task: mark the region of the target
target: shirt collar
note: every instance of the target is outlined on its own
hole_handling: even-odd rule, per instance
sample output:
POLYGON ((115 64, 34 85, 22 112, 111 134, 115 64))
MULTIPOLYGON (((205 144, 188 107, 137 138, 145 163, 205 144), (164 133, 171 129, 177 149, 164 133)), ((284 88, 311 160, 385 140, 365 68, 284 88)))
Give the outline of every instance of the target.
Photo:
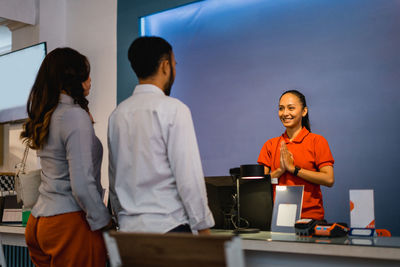
MULTIPOLYGON (((294 143, 301 143, 304 139, 309 133, 309 131, 304 127, 303 127, 297 136, 291 141, 294 143)), ((289 144, 290 140, 287 134, 287 131, 285 131, 282 135, 282 136, 287 144, 288 142, 289 144)))
POLYGON ((70 96, 66 94, 61 93, 60 95, 59 102, 60 103, 67 104, 71 104, 73 105, 74 103, 74 99, 70 96))
POLYGON ((138 84, 135 88, 133 94, 148 93, 153 93, 162 95, 166 95, 165 94, 162 89, 152 84, 138 84))

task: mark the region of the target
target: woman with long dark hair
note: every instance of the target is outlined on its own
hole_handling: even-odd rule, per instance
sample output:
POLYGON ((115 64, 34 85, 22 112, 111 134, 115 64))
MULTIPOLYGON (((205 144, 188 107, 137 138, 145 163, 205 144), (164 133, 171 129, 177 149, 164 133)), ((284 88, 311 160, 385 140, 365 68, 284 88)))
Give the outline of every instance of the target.
POLYGON ((286 130, 281 136, 273 138, 267 141, 262 148, 257 162, 265 166, 266 174, 270 174, 275 189, 275 185, 303 185, 304 189, 302 211, 301 217, 319 220, 324 219, 324 212, 322 196, 320 185, 331 187, 334 183, 334 176, 333 167, 334 161, 328 143, 325 138, 318 134, 311 133, 309 118, 309 111, 306 102, 305 96, 300 92, 296 90, 291 90, 283 93, 280 98, 279 105, 279 117, 286 130))
POLYGON ((31 212, 26 229, 26 240, 32 261, 37 266, 105 266, 106 258, 106 252, 101 230, 111 226, 111 216, 103 203, 101 195, 102 189, 100 182, 100 170, 103 150, 99 140, 94 133, 93 120, 89 112, 87 96, 91 87, 90 66, 86 57, 71 48, 57 48, 48 54, 42 63, 29 96, 27 105, 28 119, 24 125, 21 137, 32 149, 36 150, 42 167, 41 182, 38 199, 31 212))

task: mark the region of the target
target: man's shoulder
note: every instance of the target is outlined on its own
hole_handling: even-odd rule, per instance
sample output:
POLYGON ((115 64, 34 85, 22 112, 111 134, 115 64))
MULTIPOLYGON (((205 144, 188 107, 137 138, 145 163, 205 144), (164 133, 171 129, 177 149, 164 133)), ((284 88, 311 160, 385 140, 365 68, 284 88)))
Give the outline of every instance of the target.
POLYGON ((168 112, 168 110, 172 112, 190 112, 189 107, 180 100, 176 98, 168 96, 162 95, 153 96, 150 98, 144 99, 140 99, 133 95, 132 95, 117 105, 117 106, 111 114, 110 117, 117 115, 115 114, 120 114, 129 113, 138 108, 142 109, 147 108, 155 110, 161 110, 164 112, 168 112))
POLYGON ((159 110, 165 112, 190 112, 190 110, 188 106, 180 100, 176 98, 170 96, 162 95, 156 95, 158 96, 154 96, 150 99, 146 99, 149 101, 147 104, 143 104, 153 109, 159 110))
POLYGON ((189 107, 184 103, 180 100, 176 98, 168 96, 166 96, 165 99, 165 101, 169 102, 167 103, 172 105, 170 106, 174 106, 181 109, 189 110, 189 107))
POLYGON ((131 96, 129 97, 118 104, 117 105, 114 109, 110 115, 110 117, 115 116, 116 113, 120 112, 128 107, 129 107, 129 103, 131 98, 133 97, 131 96))

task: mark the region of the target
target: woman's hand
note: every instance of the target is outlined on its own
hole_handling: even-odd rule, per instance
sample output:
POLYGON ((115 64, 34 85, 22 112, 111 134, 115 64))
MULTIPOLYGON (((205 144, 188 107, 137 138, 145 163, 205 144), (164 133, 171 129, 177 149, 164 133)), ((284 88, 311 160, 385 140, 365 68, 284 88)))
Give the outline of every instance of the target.
POLYGON ((281 144, 280 153, 280 168, 283 173, 286 171, 284 159, 284 155, 283 155, 284 153, 282 147, 283 146, 285 146, 285 144, 282 140, 281 144))
MULTIPOLYGON (((330 187, 334 185, 334 174, 332 166, 324 166, 318 171, 312 171, 301 168, 297 175, 297 176, 309 182, 330 187)), ((295 168, 293 155, 288 149, 284 141, 282 141, 280 150, 281 154, 280 162, 281 160, 281 168, 283 167, 287 172, 293 173, 295 168)))
POLYGON ((113 219, 111 219, 107 225, 100 229, 100 230, 104 232, 107 231, 112 230, 116 230, 117 226, 117 225, 113 219))
POLYGON ((283 140, 281 143, 280 154, 280 167, 276 169, 272 172, 270 173, 270 169, 269 167, 265 167, 265 174, 271 174, 272 179, 273 178, 278 178, 287 171, 292 172, 294 171, 294 159, 292 154, 287 148, 286 144, 283 140))
POLYGON ((293 173, 295 167, 294 164, 294 159, 293 155, 288 149, 285 142, 283 141, 281 142, 280 155, 280 159, 281 169, 293 173))

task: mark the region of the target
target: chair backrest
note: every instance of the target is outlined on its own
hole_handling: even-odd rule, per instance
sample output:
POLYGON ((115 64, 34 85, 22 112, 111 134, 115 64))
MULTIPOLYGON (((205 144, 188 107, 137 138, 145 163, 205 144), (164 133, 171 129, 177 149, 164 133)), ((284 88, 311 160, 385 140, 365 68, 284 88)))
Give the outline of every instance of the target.
POLYGON ((171 234, 130 233, 111 231, 104 234, 107 249, 109 253, 110 262, 113 267, 118 266, 188 266, 192 267, 199 266, 206 266, 210 267, 217 266, 232 266, 244 267, 244 257, 240 238, 228 236, 217 236, 211 235, 207 236, 177 233, 171 234))

